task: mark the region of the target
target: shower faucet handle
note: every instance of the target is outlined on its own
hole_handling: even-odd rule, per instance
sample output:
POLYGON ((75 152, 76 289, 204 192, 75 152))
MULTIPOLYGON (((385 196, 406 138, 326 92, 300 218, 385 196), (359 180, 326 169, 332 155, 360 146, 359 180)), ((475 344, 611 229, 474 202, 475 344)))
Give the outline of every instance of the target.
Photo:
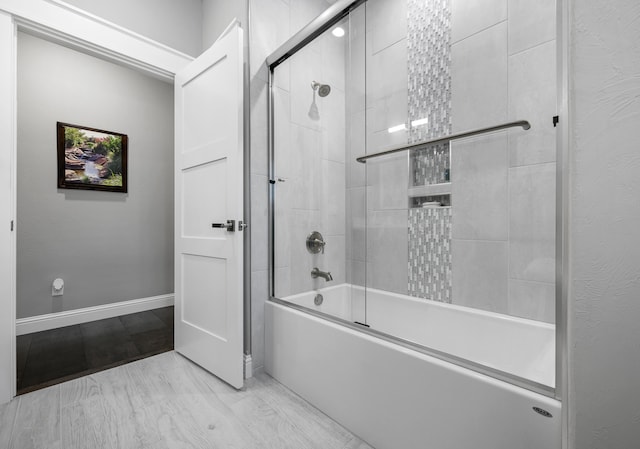
POLYGON ((306 247, 309 253, 313 254, 317 254, 321 252, 324 254, 325 247, 326 243, 322 235, 318 231, 314 231, 308 235, 306 239, 306 247))
POLYGON ((309 241, 311 245, 322 248, 321 249, 321 253, 324 254, 326 242, 320 239, 310 239, 309 241))

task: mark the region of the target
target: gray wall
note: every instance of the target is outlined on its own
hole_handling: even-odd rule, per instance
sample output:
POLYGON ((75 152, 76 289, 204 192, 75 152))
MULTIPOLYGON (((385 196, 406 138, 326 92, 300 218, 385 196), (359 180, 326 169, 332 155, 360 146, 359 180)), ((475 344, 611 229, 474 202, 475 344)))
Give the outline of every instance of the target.
POLYGON ((198 56, 202 49, 202 0, 102 0, 65 0, 70 4, 123 27, 192 56, 198 56))
POLYGON ((202 0, 202 49, 205 50, 211 46, 234 18, 238 19, 242 23, 242 27, 246 30, 247 0, 202 0))
POLYGON ((164 294, 173 293, 173 89, 171 85, 133 71, 21 33, 18 38, 18 137, 17 314, 18 318, 164 294), (124 133, 129 136, 129 194, 56 189, 56 121, 82 125, 124 133), (58 276, 66 282, 64 297, 51 298, 51 283, 58 276))
POLYGON ((596 0, 587 2, 575 0, 569 2, 571 9, 570 77, 571 81, 571 198, 570 251, 571 269, 569 362, 570 366, 570 426, 574 449, 629 449, 637 446, 640 439, 640 276, 640 160, 638 146, 640 139, 640 26, 640 3, 636 0, 596 0))

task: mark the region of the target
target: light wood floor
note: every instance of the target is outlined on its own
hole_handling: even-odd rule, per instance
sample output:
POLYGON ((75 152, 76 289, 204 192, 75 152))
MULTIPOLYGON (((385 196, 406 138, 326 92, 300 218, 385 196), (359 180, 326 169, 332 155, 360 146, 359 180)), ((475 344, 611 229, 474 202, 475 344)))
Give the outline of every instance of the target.
POLYGON ((276 449, 373 449, 365 443, 267 375, 260 374, 246 382, 244 391, 237 391, 174 352, 169 352, 20 396, 8 404, 0 407, 0 448, 15 449, 45 448, 50 449, 190 449, 194 448, 211 449, 271 448, 276 449))

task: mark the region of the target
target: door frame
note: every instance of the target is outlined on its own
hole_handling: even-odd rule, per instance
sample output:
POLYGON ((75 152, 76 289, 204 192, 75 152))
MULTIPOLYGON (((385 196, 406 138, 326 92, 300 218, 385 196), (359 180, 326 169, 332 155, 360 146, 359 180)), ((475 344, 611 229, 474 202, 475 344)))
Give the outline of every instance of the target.
MULTIPOLYGON (((0 308, 10 313, 1 314, 0 323, 0 404, 8 402, 16 395, 16 258, 16 230, 17 174, 17 112, 16 108, 17 68, 17 31, 22 31, 90 55, 134 69, 153 77, 172 83, 175 73, 191 62, 194 58, 59 0, 0 0, 0 48, 11 50, 3 53, 0 66, 0 94, 10 100, 0 107, 0 129, 3 135, 9 137, 0 145, 0 179, 4 180, 0 188, 0 259, 0 308)), ((244 276, 247 276, 245 260, 244 276)))

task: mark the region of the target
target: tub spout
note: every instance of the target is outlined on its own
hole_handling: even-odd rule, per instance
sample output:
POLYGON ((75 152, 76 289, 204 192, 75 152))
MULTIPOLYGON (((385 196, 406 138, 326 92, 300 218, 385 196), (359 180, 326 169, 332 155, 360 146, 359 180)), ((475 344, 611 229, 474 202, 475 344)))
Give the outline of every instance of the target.
POLYGON ((333 278, 330 272, 324 272, 320 270, 316 267, 315 266, 311 272, 311 274, 312 278, 316 278, 321 277, 327 281, 327 282, 333 280, 333 278))

